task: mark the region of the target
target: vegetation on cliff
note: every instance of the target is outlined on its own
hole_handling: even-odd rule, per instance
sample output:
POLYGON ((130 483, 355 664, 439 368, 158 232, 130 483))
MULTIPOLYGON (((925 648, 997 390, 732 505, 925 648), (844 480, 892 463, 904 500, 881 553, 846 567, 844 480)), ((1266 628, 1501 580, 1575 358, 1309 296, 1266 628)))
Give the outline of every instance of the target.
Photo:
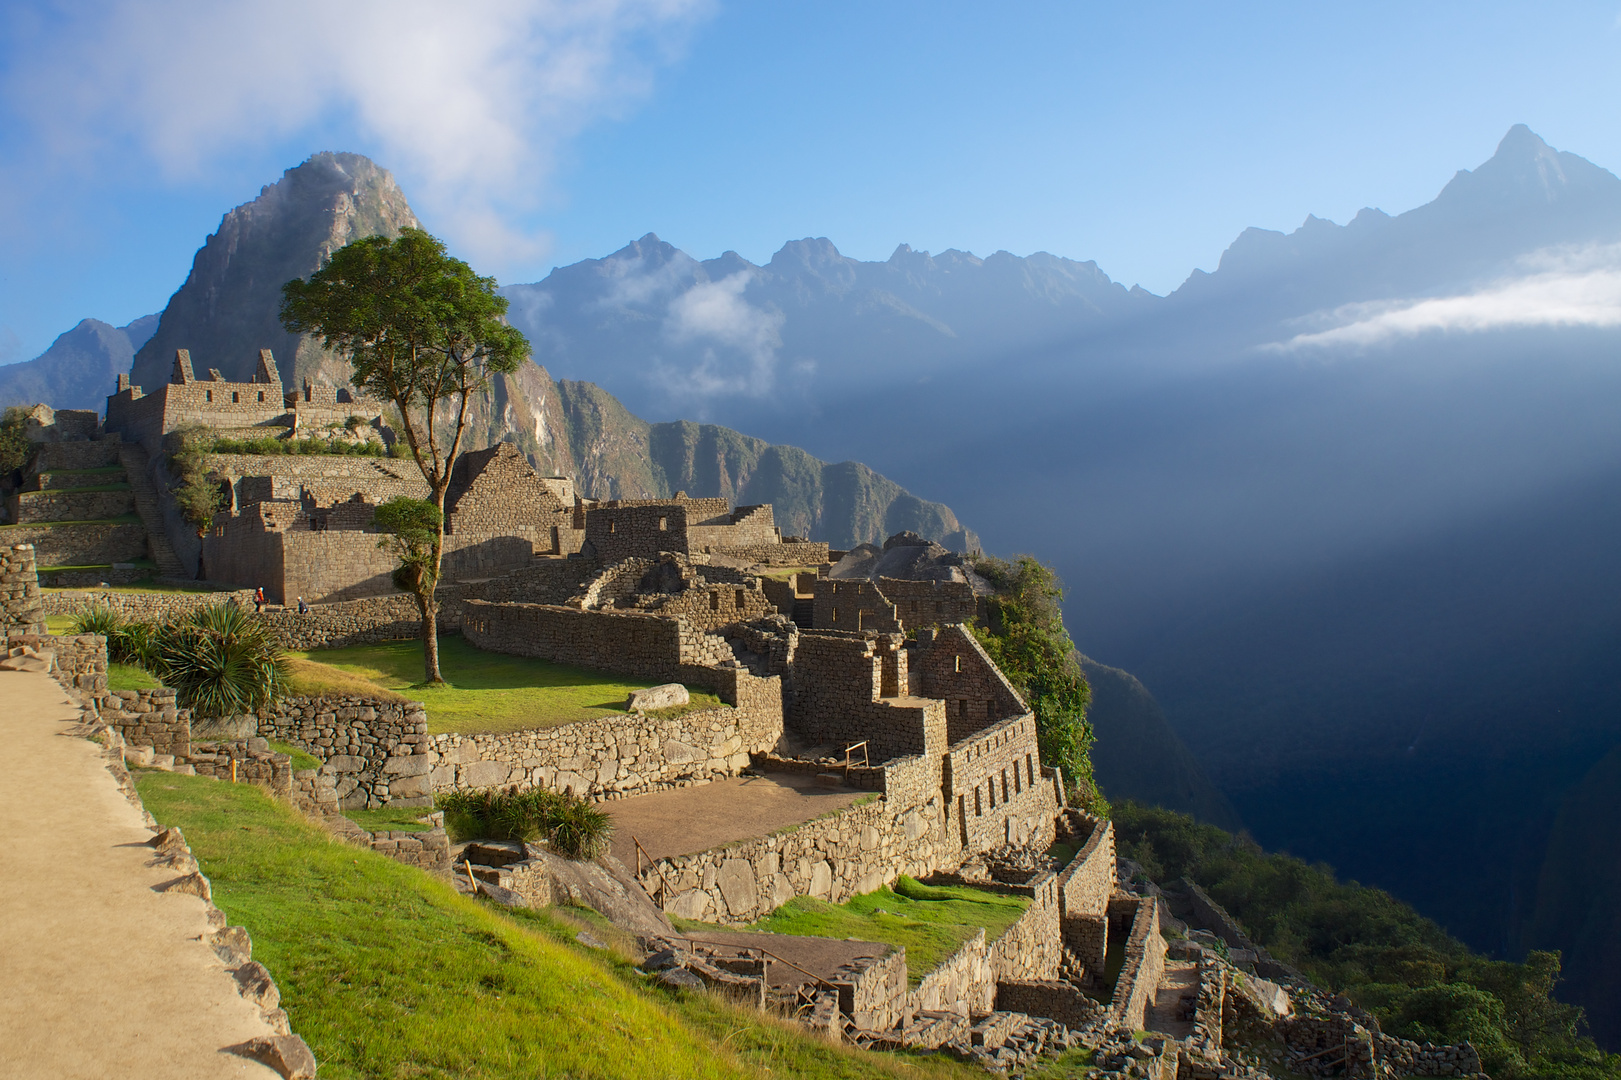
POLYGON ((1123 801, 1113 809, 1119 855, 1139 862, 1152 880, 1169 882, 1185 876, 1202 886, 1242 924, 1248 935, 1278 958, 1374 1013, 1386 1033, 1438 1044, 1468 1040, 1480 1050, 1485 1070, 1496 1080, 1531 1078, 1590 1080, 1621 1077, 1621 1056, 1604 1053, 1585 1035, 1583 1010, 1554 999, 1562 962, 1558 952, 1530 952, 1523 963, 1491 960, 1474 953, 1434 923, 1382 890, 1336 880, 1330 867, 1263 851, 1252 841, 1168 810, 1123 801))
POLYGON ((1008 561, 983 555, 975 560, 973 569, 992 584, 997 592, 987 600, 985 623, 973 626, 977 639, 1035 712, 1042 762, 1061 769, 1073 802, 1095 813, 1108 814, 1108 807, 1095 782, 1089 751, 1095 736, 1086 715, 1092 694, 1062 617, 1063 587, 1053 569, 1025 554, 1008 561))

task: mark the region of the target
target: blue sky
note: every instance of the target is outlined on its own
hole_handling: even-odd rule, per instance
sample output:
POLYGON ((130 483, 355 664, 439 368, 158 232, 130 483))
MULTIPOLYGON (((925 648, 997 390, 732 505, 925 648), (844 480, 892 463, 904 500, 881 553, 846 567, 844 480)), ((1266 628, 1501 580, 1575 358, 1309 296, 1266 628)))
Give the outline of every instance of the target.
POLYGON ((508 282, 539 280, 552 266, 607 253, 650 230, 701 258, 732 249, 758 263, 791 237, 826 236, 853 257, 883 259, 902 241, 916 248, 1053 253, 1096 262, 1115 279, 1165 293, 1196 267, 1209 269, 1244 226, 1293 229, 1309 212, 1343 222, 1365 204, 1396 213, 1428 201, 1457 169, 1483 161, 1513 122, 1612 170, 1621 165, 1621 4, 1238 4, 728 3, 715 0, 530 0, 455 6, 403 0, 234 4, 188 0, 91 0, 68 7, 12 1, 0 14, 0 361, 28 359, 86 315, 117 323, 161 309, 224 212, 318 149, 359 150, 394 170, 426 225, 481 270, 508 282))

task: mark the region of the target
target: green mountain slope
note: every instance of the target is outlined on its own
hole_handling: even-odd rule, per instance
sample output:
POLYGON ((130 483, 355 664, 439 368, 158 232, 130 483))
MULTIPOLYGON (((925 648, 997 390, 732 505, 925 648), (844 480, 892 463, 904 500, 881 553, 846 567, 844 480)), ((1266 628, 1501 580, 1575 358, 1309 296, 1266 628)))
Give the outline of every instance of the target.
POLYGON ((1091 753, 1096 779, 1107 798, 1127 799, 1192 815, 1200 820, 1234 832, 1241 826, 1238 813, 1210 780, 1195 757, 1172 728, 1158 702, 1134 675, 1080 656, 1082 667, 1093 693, 1088 716, 1097 735, 1091 753))

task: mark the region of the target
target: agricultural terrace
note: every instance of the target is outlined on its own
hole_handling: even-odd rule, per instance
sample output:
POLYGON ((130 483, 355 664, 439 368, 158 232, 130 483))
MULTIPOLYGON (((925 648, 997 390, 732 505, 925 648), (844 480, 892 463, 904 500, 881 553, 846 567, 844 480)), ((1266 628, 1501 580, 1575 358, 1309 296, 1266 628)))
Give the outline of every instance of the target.
MULTIPOLYGON (((624 714, 630 692, 656 684, 538 659, 482 651, 453 635, 440 638, 440 667, 449 687, 422 687, 422 644, 416 639, 288 654, 294 660, 291 690, 300 694, 376 694, 385 698, 419 700, 426 706, 430 733, 493 733, 550 727, 624 714)), ((721 707, 723 703, 711 692, 690 686, 691 703, 686 711, 721 707)))

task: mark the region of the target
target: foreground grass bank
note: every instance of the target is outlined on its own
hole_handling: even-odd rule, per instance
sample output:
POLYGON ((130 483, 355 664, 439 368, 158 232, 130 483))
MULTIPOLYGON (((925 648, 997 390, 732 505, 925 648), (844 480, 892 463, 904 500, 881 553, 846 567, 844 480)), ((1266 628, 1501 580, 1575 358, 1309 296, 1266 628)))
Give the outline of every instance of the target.
MULTIPOLYGON (((440 637, 440 667, 449 687, 420 687, 423 675, 422 644, 416 639, 289 654, 294 658, 330 668, 360 682, 347 683, 349 693, 366 684, 426 704, 431 733, 480 733, 542 728, 624 714, 629 693, 655 684, 539 659, 480 651, 455 634, 440 637)), ((319 692, 321 684, 316 669, 306 667, 304 676, 294 678, 294 689, 299 692, 319 692)), ((722 703, 711 693, 690 687, 693 709, 718 707, 722 703)))
POLYGON ((215 903, 253 936, 255 956, 273 972, 296 1030, 312 1045, 324 1078, 430 1078, 765 1077, 849 1078, 875 1076, 965 1078, 984 1074, 953 1061, 860 1053, 828 1045, 764 1015, 737 1009, 706 994, 672 993, 648 987, 624 959, 572 943, 575 927, 547 913, 526 913, 520 922, 455 893, 448 885, 420 871, 338 842, 256 788, 204 778, 149 772, 138 779, 142 798, 160 823, 181 825, 213 887, 215 903))

